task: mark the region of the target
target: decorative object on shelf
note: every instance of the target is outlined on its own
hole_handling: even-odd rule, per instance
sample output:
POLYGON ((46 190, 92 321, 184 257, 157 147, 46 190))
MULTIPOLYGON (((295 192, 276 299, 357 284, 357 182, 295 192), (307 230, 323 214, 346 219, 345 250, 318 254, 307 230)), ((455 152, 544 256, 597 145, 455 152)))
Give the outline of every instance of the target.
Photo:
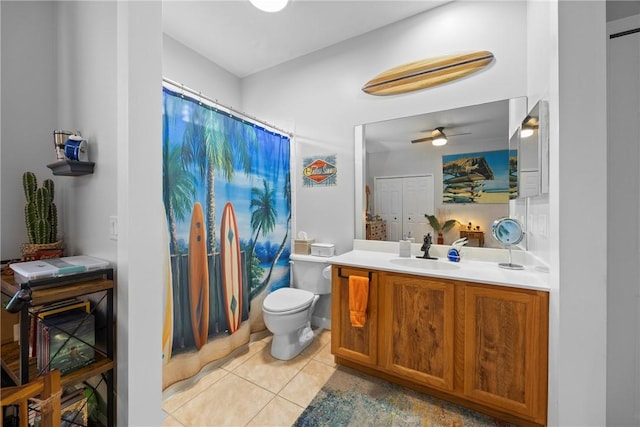
POLYGON ((88 162, 88 141, 82 137, 80 131, 73 132, 61 130, 56 130, 54 133, 54 142, 57 160, 55 163, 47 164, 47 167, 51 169, 54 175, 71 176, 79 176, 93 173, 95 162, 88 162))
POLYGON ((451 219, 445 220, 444 217, 446 214, 445 210, 439 209, 438 212, 438 216, 435 215, 425 214, 425 216, 428 220, 433 230, 437 235, 437 244, 444 244, 443 234, 450 230, 454 225, 459 222, 455 219, 451 219))
POLYGON ((31 260, 45 258, 58 257, 62 255, 62 241, 58 239, 58 221, 57 208, 54 202, 54 182, 50 179, 43 180, 42 187, 38 187, 37 178, 33 172, 28 171, 23 174, 23 185, 26 201, 24 209, 25 223, 27 231, 28 243, 23 244, 22 255, 23 260, 31 260))
POLYGON ((389 69, 379 74, 365 84, 362 88, 364 92, 374 95, 394 95, 418 90, 442 84, 459 79, 482 69, 493 62, 494 56, 490 51, 477 51, 473 52, 436 57, 408 63, 389 69))
POLYGON ((523 239, 524 233, 522 226, 516 219, 504 217, 495 220, 492 226, 492 234, 494 238, 508 249, 509 253, 509 263, 498 263, 499 267, 507 269, 520 270, 524 268, 523 266, 512 262, 512 258, 511 247, 516 244, 520 243, 523 239))
POLYGON ((65 143, 64 150, 65 157, 70 160, 75 161, 80 161, 84 162, 88 161, 88 145, 87 140, 82 137, 79 133, 70 136, 65 143))
POLYGON ((60 130, 54 130, 53 134, 54 140, 54 146, 57 160, 65 160, 65 144, 67 140, 74 133, 70 131, 60 130))

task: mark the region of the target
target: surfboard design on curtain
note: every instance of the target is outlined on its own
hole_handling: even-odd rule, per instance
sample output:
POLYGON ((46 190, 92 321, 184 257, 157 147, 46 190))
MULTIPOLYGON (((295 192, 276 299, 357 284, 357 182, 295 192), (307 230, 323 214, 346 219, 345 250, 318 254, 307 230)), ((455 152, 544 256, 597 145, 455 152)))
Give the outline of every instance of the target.
POLYGON ((270 291, 289 285, 290 226, 291 220, 290 141, 288 136, 277 133, 229 113, 224 108, 194 99, 166 84, 163 90, 163 195, 168 228, 171 271, 173 322, 171 357, 163 366, 163 388, 183 379, 194 376, 206 364, 229 355, 237 348, 248 343, 251 334, 265 329, 261 308, 263 299, 270 291), (192 227, 192 219, 197 217, 202 229, 192 227))

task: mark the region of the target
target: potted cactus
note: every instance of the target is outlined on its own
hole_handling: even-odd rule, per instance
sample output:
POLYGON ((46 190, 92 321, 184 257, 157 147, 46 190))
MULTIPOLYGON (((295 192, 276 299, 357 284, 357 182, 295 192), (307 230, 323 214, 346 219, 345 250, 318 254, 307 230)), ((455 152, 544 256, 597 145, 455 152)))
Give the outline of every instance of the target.
POLYGON ((25 221, 28 239, 28 243, 24 244, 22 249, 23 259, 35 259, 42 258, 42 255, 55 256, 61 256, 62 242, 57 239, 58 235, 58 223, 57 208, 54 202, 54 182, 50 179, 44 180, 41 187, 38 187, 37 179, 34 173, 28 171, 23 174, 23 185, 26 201, 24 209, 25 221), (42 251, 50 251, 43 255, 42 251))

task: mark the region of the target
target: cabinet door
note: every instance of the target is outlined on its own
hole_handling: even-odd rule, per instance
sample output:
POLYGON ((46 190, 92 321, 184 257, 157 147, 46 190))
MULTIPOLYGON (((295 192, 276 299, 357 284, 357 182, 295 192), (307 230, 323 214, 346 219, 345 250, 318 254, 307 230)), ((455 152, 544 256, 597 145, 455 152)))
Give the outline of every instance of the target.
POLYGON ((381 362, 386 370, 413 381, 444 390, 453 390, 454 360, 454 284, 436 279, 394 275, 389 275, 381 286, 380 317, 380 338, 382 351, 381 362))
POLYGON ((541 422, 546 422, 547 352, 547 331, 548 297, 546 293, 532 291, 470 285, 465 289, 465 364, 464 391, 467 398, 509 412, 528 416, 541 422))
POLYGON ((372 365, 377 364, 377 320, 378 312, 377 308, 378 294, 377 273, 367 270, 333 265, 332 270, 332 337, 331 350, 334 355, 357 362, 372 365), (369 277, 369 290, 366 314, 367 318, 364 327, 353 327, 350 320, 350 310, 349 279, 350 275, 369 277))

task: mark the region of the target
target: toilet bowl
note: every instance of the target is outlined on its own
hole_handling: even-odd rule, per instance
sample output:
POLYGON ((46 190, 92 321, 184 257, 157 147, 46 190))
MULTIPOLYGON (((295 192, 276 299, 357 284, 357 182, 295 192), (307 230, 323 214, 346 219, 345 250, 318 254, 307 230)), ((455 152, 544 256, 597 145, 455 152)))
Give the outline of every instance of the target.
POLYGON ((280 288, 267 295, 262 304, 264 322, 269 331, 273 333, 271 348, 271 356, 281 360, 290 360, 304 350, 313 341, 314 335, 312 328, 312 323, 315 308, 322 295, 329 294, 331 290, 330 267, 322 260, 318 261, 313 259, 299 258, 292 256, 292 261, 291 287, 280 288))

